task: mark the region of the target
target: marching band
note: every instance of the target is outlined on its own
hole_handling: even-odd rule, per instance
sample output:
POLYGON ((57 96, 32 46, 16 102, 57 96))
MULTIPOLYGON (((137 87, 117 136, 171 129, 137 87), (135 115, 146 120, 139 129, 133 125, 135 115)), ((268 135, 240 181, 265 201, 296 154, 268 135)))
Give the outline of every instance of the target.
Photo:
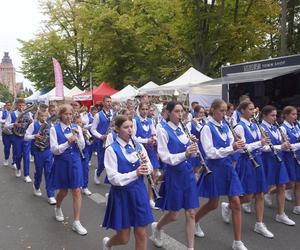
POLYGON ((193 103, 193 109, 190 113, 180 102, 170 101, 163 106, 161 113, 157 113, 154 106, 150 105, 147 98, 142 99, 137 107, 132 100, 128 100, 123 109, 118 103, 113 105, 110 96, 103 96, 103 109, 92 106, 89 110, 78 103, 62 104, 57 111, 56 105, 40 105, 34 104, 26 107, 24 99, 20 98, 15 101, 15 111, 11 102, 6 102, 4 108, 0 112, 4 157, 3 166, 11 165, 15 171, 15 176, 21 178, 22 171, 25 183, 31 183, 30 172, 30 154, 34 159, 35 170, 33 184, 33 194, 38 197, 42 196, 41 187, 43 176, 48 203, 54 206, 54 216, 57 221, 62 222, 65 217, 61 206, 70 189, 72 194, 74 221, 71 228, 80 235, 87 235, 87 229, 81 224, 80 217, 82 201, 82 193, 88 196, 93 194, 89 188, 89 170, 93 154, 97 154, 97 167, 93 173, 94 184, 100 185, 100 174, 105 170, 106 174, 105 183, 110 186, 105 213, 102 224, 103 228, 116 230, 115 235, 102 239, 102 249, 109 250, 118 245, 126 245, 130 238, 130 231, 132 226, 135 237, 135 249, 142 250, 147 249, 147 228, 149 224, 152 230, 151 239, 156 247, 163 247, 164 239, 162 231, 166 225, 177 220, 180 211, 184 210, 186 222, 185 227, 187 250, 195 249, 195 237, 205 237, 201 219, 219 206, 220 197, 227 196, 229 202, 221 202, 221 217, 226 224, 232 219, 233 233, 232 250, 247 250, 242 240, 242 210, 251 214, 251 206, 254 201, 255 214, 253 231, 267 238, 276 237, 264 222, 264 206, 272 206, 272 196, 276 195, 277 206, 274 219, 281 224, 294 226, 295 222, 288 217, 289 212, 285 208, 285 200, 294 200, 293 214, 300 215, 300 124, 297 119, 297 107, 287 106, 281 111, 281 120, 275 106, 267 105, 259 111, 249 97, 244 95, 240 99, 240 103, 235 111, 233 105, 220 99, 214 100, 208 112, 196 102, 193 103), (159 209, 165 212, 158 221, 154 221, 152 209, 159 209), (13 152, 10 163, 11 147, 13 152))

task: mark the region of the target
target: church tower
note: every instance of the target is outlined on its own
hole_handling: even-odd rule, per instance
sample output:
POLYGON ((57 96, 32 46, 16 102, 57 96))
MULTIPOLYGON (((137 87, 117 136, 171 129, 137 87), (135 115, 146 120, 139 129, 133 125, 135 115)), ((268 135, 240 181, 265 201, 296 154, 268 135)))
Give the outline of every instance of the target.
POLYGON ((15 91, 16 79, 15 80, 16 75, 14 66, 13 66, 11 58, 10 59, 9 54, 8 52, 4 52, 4 56, 2 59, 0 66, 0 84, 6 85, 9 90, 9 92, 13 94, 14 97, 16 93, 15 91))

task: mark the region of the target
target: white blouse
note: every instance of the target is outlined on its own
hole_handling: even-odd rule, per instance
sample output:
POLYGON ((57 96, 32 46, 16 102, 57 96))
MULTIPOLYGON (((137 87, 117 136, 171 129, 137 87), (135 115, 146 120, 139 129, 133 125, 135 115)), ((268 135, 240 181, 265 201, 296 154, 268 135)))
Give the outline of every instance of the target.
MULTIPOLYGON (((137 124, 136 119, 133 119, 133 123, 134 137, 137 142, 145 144, 148 143, 149 138, 146 138, 136 137, 137 129, 137 124)), ((155 126, 153 122, 151 125, 146 125, 142 124, 143 129, 147 132, 150 130, 151 131, 151 135, 156 134, 155 126)), ((139 116, 139 117, 141 121, 145 121, 146 119, 146 122, 148 118, 143 118, 139 116)))
MULTIPOLYGON (((70 145, 67 140, 66 142, 62 144, 58 144, 56 131, 54 125, 50 130, 50 148, 53 154, 55 155, 59 155, 63 153, 64 153, 65 150, 70 147, 70 145)), ((80 126, 77 126, 78 132, 79 130, 79 135, 76 135, 79 146, 83 149, 85 146, 85 142, 83 137, 82 130, 80 126)), ((59 123, 63 132, 68 127, 71 129, 70 125, 67 125, 61 122, 59 123)), ((73 135, 72 131, 71 133, 64 134, 67 139, 73 135)))
MULTIPOLYGON (((116 186, 125 186, 139 178, 138 177, 136 171, 136 170, 126 173, 122 173, 118 172, 118 163, 117 156, 112 147, 110 146, 105 150, 104 159, 104 164, 109 182, 113 185, 116 186)), ((136 151, 130 154, 126 152, 125 145, 130 144, 134 149, 132 142, 127 143, 119 137, 117 137, 116 141, 120 144, 122 152, 127 160, 132 163, 137 162, 138 158, 136 151)), ((140 144, 142 150, 142 154, 146 156, 147 160, 147 165, 149 169, 149 173, 151 173, 153 169, 150 160, 144 147, 140 144)))
MULTIPOLYGON (((300 142, 292 144, 291 145, 293 150, 299 150, 300 148, 300 142)), ((293 129, 291 128, 296 127, 285 120, 284 123, 287 127, 293 129)), ((281 126, 281 130, 287 135, 287 132, 284 126, 281 126)), ((297 138, 300 138, 300 134, 298 131, 296 134, 297 138)))
MULTIPOLYGON (((98 125, 100 121, 99 114, 101 112, 98 112, 94 117, 94 118, 91 128, 91 132, 96 138, 100 139, 100 137, 104 134, 100 134, 97 130, 98 125)), ((110 118, 110 120, 111 120, 113 116, 113 112, 111 109, 110 111, 112 115, 110 118)))

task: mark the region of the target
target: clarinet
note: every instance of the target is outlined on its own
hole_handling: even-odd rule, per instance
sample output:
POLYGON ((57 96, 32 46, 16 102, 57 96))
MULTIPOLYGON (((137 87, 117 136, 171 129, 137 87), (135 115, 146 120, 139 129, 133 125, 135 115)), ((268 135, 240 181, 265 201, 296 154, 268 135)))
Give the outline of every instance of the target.
MULTIPOLYGON (((289 142, 289 140, 287 136, 282 130, 277 121, 275 121, 275 125, 277 126, 280 133, 283 141, 285 142, 289 142)), ((300 167, 300 162, 298 158, 297 157, 296 152, 291 148, 289 148, 289 152, 291 153, 293 158, 300 167)))
MULTIPOLYGON (((197 157, 198 157, 202 168, 204 169, 205 175, 208 175, 212 173, 212 172, 207 165, 203 157, 203 156, 198 147, 198 144, 197 146, 197 157)), ((192 144, 193 143, 194 143, 191 138, 191 135, 189 131, 186 126, 185 126, 181 120, 180 119, 180 123, 186 135, 192 144)))
MULTIPOLYGON (((251 162, 253 164, 254 168, 258 168, 260 166, 254 158, 251 152, 245 147, 242 148, 242 149, 246 154, 248 158, 251 162)), ((223 119, 223 120, 228 126, 233 135, 234 139, 234 141, 236 141, 240 140, 240 137, 232 127, 226 120, 227 119, 223 119)))
POLYGON ((73 127, 71 130, 73 135, 75 136, 75 143, 79 151, 81 159, 84 160, 86 159, 85 154, 84 156, 83 150, 80 145, 78 141, 77 134, 78 136, 79 132, 75 130, 74 129, 73 127))
MULTIPOLYGON (((147 174, 146 176, 149 184, 151 187, 153 193, 154 199, 155 201, 161 198, 163 198, 159 195, 159 191, 157 187, 154 182, 151 174, 147 174)), ((144 164, 147 163, 143 160, 144 158, 144 156, 141 150, 139 149, 138 148, 135 141, 134 141, 132 137, 131 136, 131 140, 133 144, 134 148, 135 151, 137 156, 143 165, 144 164)))
MULTIPOLYGON (((277 150, 275 149, 273 144, 272 143, 270 139, 270 143, 269 141, 268 146, 270 147, 271 151, 275 157, 277 162, 280 163, 282 162, 282 160, 279 155, 277 150)), ((264 130, 261 126, 259 122, 255 116, 253 116, 253 121, 255 122, 259 129, 261 133, 261 135, 267 138, 269 138, 269 136, 267 132, 267 131, 264 130)))

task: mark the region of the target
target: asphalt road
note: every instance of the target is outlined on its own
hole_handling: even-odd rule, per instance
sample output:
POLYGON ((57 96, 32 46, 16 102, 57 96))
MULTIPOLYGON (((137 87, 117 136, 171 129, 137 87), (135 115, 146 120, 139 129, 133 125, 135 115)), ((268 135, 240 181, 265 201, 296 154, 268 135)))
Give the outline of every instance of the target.
MULTIPOLYGON (((44 189, 42 186, 43 197, 37 197, 33 196, 32 184, 25 183, 22 178, 15 178, 13 168, 2 166, 3 160, 3 150, 1 144, 0 151, 0 192, 1 196, 0 201, 0 250, 19 250, 23 249, 50 250, 91 250, 102 249, 102 237, 113 235, 114 231, 106 230, 100 227, 105 211, 105 205, 99 198, 103 197, 108 188, 107 186, 102 184, 98 186, 94 185, 92 179, 92 174, 95 167, 91 166, 90 177, 90 189, 94 194, 92 199, 84 196, 81 215, 81 221, 88 231, 88 235, 84 236, 79 236, 71 230, 72 220, 72 200, 70 194, 64 201, 62 208, 66 219, 64 223, 56 222, 54 218, 54 210, 53 206, 48 205, 44 189)), ((286 213, 295 221, 297 225, 293 227, 286 226, 278 223, 274 220, 275 212, 275 208, 266 208, 265 213, 265 222, 268 227, 275 235, 275 239, 267 239, 253 232, 255 218, 254 214, 243 214, 243 241, 249 250, 300 250, 300 216, 294 215, 291 212, 293 206, 292 202, 287 202, 286 207, 286 213)), ((195 249, 205 249, 212 250, 231 249, 232 239, 233 241, 232 225, 224 224, 221 217, 219 208, 201 221, 201 225, 207 237, 203 238, 196 238, 195 243, 195 249)), ((185 239, 185 221, 183 212, 178 221, 165 227, 164 231, 171 242, 164 249, 184 249, 185 239)), ((114 248, 115 249, 134 249, 134 239, 132 234, 131 239, 128 245, 114 248)), ((153 244, 149 238, 148 245, 148 249, 158 249, 153 244)), ((159 218, 162 214, 162 211, 154 211, 155 218, 159 218)), ((32 163, 30 174, 33 180, 34 168, 32 163)), ((96 159, 94 155, 93 160, 95 166, 96 159)), ((148 231, 150 237, 150 226, 148 231)))

